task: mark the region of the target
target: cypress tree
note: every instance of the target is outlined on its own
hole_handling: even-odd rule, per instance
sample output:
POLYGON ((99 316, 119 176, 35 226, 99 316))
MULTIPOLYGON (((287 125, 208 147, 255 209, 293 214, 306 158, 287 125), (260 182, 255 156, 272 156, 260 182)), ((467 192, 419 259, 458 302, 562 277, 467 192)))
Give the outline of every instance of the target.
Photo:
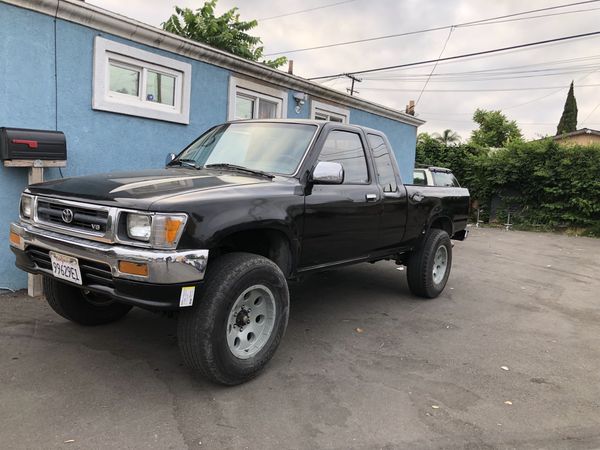
POLYGON ((557 136, 562 134, 571 132, 576 131, 577 127, 577 114, 578 112, 576 100, 574 94, 574 87, 573 82, 571 82, 567 97, 565 102, 564 109, 557 128, 557 136))

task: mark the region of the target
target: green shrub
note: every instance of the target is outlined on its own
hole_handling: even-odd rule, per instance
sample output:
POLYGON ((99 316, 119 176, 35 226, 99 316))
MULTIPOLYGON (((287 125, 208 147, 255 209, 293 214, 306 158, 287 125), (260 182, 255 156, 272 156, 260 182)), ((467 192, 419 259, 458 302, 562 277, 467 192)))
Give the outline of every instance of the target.
POLYGON ((600 235, 600 146, 583 146, 561 147, 551 139, 529 142, 515 142, 502 149, 488 149, 467 145, 444 147, 438 143, 433 143, 426 139, 420 139, 417 145, 417 162, 451 168, 463 186, 469 188, 472 198, 489 211, 489 207, 494 196, 500 197, 502 206, 498 212, 500 219, 504 219, 509 208, 513 208, 517 211, 511 218, 518 224, 543 228, 583 228, 589 234, 600 235))

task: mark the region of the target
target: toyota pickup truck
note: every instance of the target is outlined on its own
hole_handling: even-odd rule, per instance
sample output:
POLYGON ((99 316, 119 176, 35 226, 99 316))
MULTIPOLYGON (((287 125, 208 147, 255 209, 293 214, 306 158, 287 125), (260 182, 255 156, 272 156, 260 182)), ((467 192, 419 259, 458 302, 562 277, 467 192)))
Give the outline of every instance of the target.
POLYGON ((408 286, 413 294, 430 299, 439 295, 447 284, 452 262, 452 239, 465 239, 470 194, 466 189, 403 185, 387 136, 377 130, 324 121, 270 120, 229 122, 210 129, 177 155, 170 154, 165 168, 60 179, 30 186, 22 193, 19 220, 10 225, 10 243, 19 268, 32 274, 41 274, 47 303, 61 316, 80 325, 102 325, 122 318, 134 307, 177 312, 179 345, 185 364, 214 382, 229 385, 243 383, 256 375, 272 357, 285 333, 289 312, 288 282, 309 273, 357 263, 391 260, 406 267, 408 286))

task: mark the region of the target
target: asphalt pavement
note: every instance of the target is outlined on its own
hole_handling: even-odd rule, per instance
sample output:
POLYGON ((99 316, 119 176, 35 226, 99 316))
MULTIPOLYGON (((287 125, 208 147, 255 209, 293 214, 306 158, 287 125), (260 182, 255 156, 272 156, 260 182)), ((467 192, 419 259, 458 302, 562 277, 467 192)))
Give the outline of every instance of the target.
POLYGON ((216 386, 194 377, 182 364, 176 344, 176 321, 135 308, 122 322, 91 328, 76 326, 54 314, 42 299, 30 299, 22 292, 0 296, 0 447, 8 449, 60 448, 71 449, 292 449, 549 448, 600 448, 600 240, 533 233, 475 228, 467 241, 455 243, 453 269, 445 292, 437 299, 424 301, 409 295, 404 272, 389 262, 361 265, 314 275, 292 287, 290 323, 284 341, 264 373, 250 383, 232 388, 216 386))

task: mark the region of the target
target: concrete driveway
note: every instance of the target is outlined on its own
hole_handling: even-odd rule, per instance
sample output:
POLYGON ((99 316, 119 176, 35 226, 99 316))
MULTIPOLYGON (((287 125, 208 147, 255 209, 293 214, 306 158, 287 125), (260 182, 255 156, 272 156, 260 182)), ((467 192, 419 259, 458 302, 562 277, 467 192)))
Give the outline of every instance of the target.
POLYGON ((122 321, 105 327, 83 328, 59 318, 42 300, 26 298, 22 293, 0 296, 0 447, 9 449, 52 448, 262 449, 327 448, 600 448, 600 240, 494 230, 474 230, 468 241, 455 244, 453 272, 443 296, 427 302, 410 296, 403 273, 390 263, 357 266, 313 276, 292 288, 292 307, 288 331, 273 361, 260 378, 239 387, 224 388, 196 379, 183 367, 176 347, 176 321, 136 309, 122 321))

